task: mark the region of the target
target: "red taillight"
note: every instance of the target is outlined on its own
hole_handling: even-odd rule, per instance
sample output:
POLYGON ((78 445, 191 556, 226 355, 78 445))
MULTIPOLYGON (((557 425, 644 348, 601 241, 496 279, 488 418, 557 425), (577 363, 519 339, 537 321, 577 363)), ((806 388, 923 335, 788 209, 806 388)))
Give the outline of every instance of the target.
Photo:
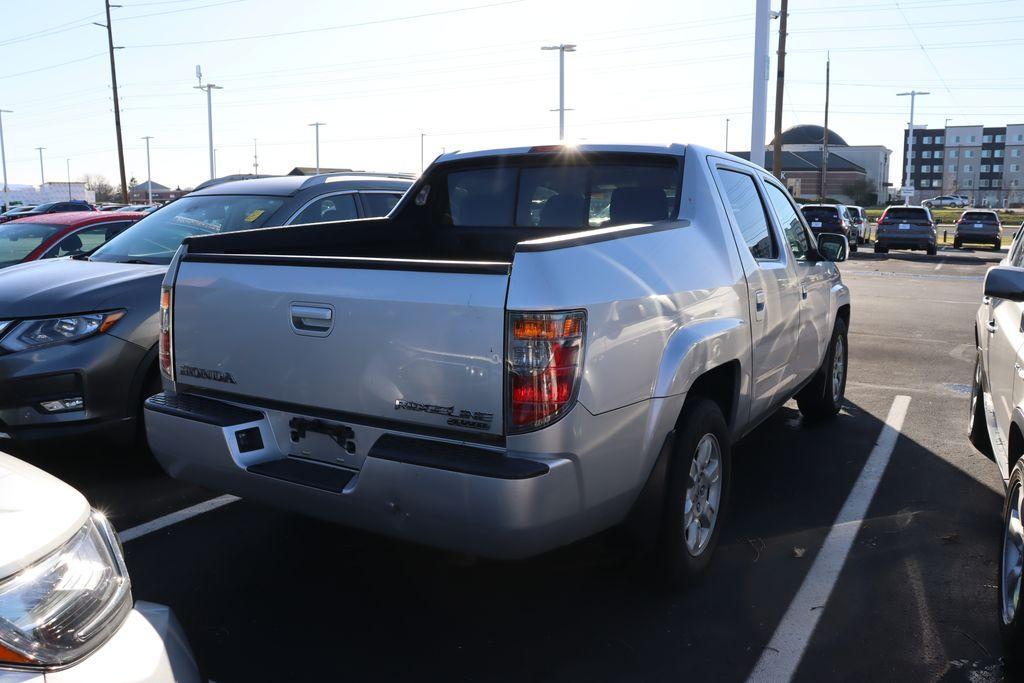
POLYGON ((538 428, 551 423, 567 412, 575 400, 581 372, 585 322, 586 316, 582 310, 550 313, 510 313, 507 353, 509 403, 508 418, 509 432, 520 432, 538 428))
POLYGON ((173 365, 173 344, 171 318, 172 310, 172 288, 165 286, 161 288, 159 321, 160 325, 158 354, 160 370, 163 375, 169 379, 174 380, 173 365))

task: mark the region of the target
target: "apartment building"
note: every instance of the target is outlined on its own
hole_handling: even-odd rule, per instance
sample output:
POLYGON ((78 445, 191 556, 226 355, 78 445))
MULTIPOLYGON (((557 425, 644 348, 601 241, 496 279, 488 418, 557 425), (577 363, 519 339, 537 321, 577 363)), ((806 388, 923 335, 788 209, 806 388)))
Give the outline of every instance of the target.
POLYGON ((999 127, 988 127, 979 125, 951 126, 944 128, 915 128, 913 149, 911 155, 911 176, 908 182, 906 166, 907 152, 906 129, 904 133, 903 158, 903 187, 910 185, 916 190, 910 202, 915 203, 938 195, 954 194, 967 196, 976 206, 1019 206, 1024 204, 1024 123, 999 127))

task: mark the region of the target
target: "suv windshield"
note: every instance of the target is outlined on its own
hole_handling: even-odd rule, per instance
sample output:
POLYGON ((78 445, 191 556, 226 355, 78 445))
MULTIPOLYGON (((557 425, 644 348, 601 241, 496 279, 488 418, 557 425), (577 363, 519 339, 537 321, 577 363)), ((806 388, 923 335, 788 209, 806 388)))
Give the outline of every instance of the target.
POLYGON ((134 262, 168 264, 182 241, 189 236, 215 234, 263 227, 284 202, 283 198, 252 195, 215 195, 185 197, 147 216, 93 253, 90 258, 97 261, 134 262))
POLYGON ((8 223, 0 226, 0 268, 18 263, 58 232, 62 226, 58 226, 35 223, 8 223))
POLYGON ((899 220, 906 221, 910 220, 915 221, 931 221, 927 211, 923 208, 907 207, 889 208, 885 213, 883 220, 897 221, 899 220))

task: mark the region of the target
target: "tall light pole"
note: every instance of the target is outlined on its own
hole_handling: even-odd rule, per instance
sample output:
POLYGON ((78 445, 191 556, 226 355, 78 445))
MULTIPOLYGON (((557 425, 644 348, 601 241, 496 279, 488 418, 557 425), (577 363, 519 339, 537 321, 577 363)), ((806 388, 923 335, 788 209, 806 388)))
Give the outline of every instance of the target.
POLYGON ((110 11, 111 7, 121 7, 121 5, 111 5, 110 0, 105 0, 106 24, 93 23, 106 29, 108 34, 108 42, 115 121, 116 136, 118 153, 119 168, 123 202, 128 204, 128 190, 126 182, 126 178, 123 147, 118 92, 117 87, 114 51, 116 49, 113 42, 111 16, 110 11))
POLYGON ((196 75, 200 85, 194 86, 194 88, 205 91, 207 95, 208 117, 208 130, 210 169, 210 178, 215 178, 215 164, 213 140, 212 111, 212 89, 223 89, 222 87, 208 82, 204 87, 202 80, 201 68, 198 64, 196 67, 196 75))
POLYGON ((257 138, 253 138, 254 148, 254 163, 253 161, 254 176, 258 176, 258 157, 257 142, 257 138))
POLYGON ((327 124, 323 122, 315 122, 307 125, 315 128, 315 145, 316 149, 315 153, 316 159, 316 174, 320 175, 320 155, 319 132, 319 127, 327 124))
POLYGON ((725 122, 725 146, 723 151, 728 152, 729 127, 730 123, 730 119, 726 117, 725 122))
POLYGON ((43 161, 43 156, 42 152, 47 148, 43 147, 38 147, 34 149, 36 149, 39 153, 40 172, 41 180, 41 188, 45 183, 45 179, 43 161))
MULTIPOLYGON (((904 188, 913 188, 912 173, 912 162, 914 131, 914 109, 916 96, 921 96, 930 94, 928 91, 913 91, 897 93, 897 96, 910 96, 910 115, 908 129, 907 151, 905 162, 905 171, 906 175, 904 183, 904 188)), ((910 195, 905 193, 905 205, 910 205, 910 195)), ((903 192, 903 187, 900 191, 903 192)))
POLYGON ((558 50, 559 54, 559 106, 557 110, 559 113, 559 141, 564 140, 565 120, 565 72, 564 65, 566 52, 575 52, 577 47, 575 44, 558 44, 560 45, 542 46, 540 50, 558 50))
POLYGON ((71 186, 70 163, 70 158, 66 158, 67 170, 67 182, 68 196, 69 202, 72 198, 71 186))
POLYGON ((765 159, 765 133, 767 122, 767 86, 769 78, 770 59, 769 50, 769 31, 772 14, 769 0, 756 0, 755 19, 755 36, 753 81, 750 161, 763 167, 765 159))
POLYGON ((5 152, 3 132, 2 119, 4 113, 13 113, 12 110, 0 109, 0 165, 2 165, 3 179, 4 211, 10 210, 9 202, 5 152))
POLYGON ((150 154, 150 141, 154 136, 144 136, 140 139, 144 139, 146 143, 146 156, 147 162, 146 166, 147 170, 147 203, 152 205, 152 182, 151 177, 150 154))

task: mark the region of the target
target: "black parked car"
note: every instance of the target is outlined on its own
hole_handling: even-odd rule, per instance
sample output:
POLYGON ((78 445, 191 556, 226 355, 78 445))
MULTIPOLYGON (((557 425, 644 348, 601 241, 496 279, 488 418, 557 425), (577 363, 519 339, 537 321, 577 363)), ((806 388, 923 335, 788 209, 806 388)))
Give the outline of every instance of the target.
POLYGON ((55 213, 88 211, 92 211, 96 210, 94 206, 83 200, 68 200, 70 201, 51 202, 40 204, 27 211, 24 211, 9 217, 0 216, 0 222, 4 222, 17 218, 23 218, 29 216, 55 213))
POLYGON ((143 400, 161 389, 157 363, 160 286, 172 257, 185 237, 300 223, 325 223, 323 230, 345 229, 326 222, 387 215, 412 183, 411 177, 349 173, 328 175, 275 177, 224 183, 196 191, 153 212, 93 252, 68 258, 58 258, 11 266, 0 271, 0 439, 26 440, 121 427, 123 435, 133 435, 143 400))

